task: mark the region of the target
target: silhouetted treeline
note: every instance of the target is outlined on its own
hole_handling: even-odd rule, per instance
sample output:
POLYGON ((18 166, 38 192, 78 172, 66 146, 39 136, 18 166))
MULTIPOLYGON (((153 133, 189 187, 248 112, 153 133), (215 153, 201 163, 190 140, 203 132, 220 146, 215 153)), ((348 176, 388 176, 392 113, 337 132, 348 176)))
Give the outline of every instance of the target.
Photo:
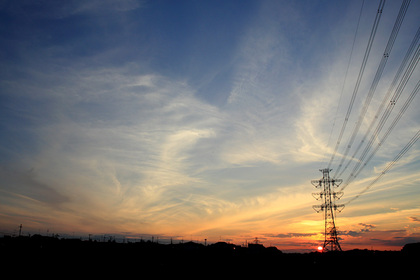
POLYGON ((15 273, 27 273, 31 276, 40 274, 57 278, 72 274, 86 277, 117 276, 121 279, 122 275, 131 275, 131 278, 145 278, 158 279, 178 275, 187 275, 200 277, 225 275, 246 277, 257 276, 261 278, 264 274, 270 278, 280 278, 272 276, 284 275, 284 279, 288 273, 298 276, 319 276, 319 273, 338 273, 359 271, 364 276, 369 275, 374 276, 385 271, 390 276, 394 274, 399 276, 418 269, 420 252, 420 243, 410 244, 405 245, 401 251, 386 251, 354 250, 339 252, 320 253, 316 252, 301 254, 283 253, 275 247, 265 247, 260 244, 250 244, 246 247, 220 242, 206 246, 195 242, 190 242, 175 244, 160 244, 148 241, 122 243, 112 242, 83 241, 79 239, 68 239, 35 235, 31 237, 6 237, 0 238, 0 246, 3 271, 9 269, 15 273))

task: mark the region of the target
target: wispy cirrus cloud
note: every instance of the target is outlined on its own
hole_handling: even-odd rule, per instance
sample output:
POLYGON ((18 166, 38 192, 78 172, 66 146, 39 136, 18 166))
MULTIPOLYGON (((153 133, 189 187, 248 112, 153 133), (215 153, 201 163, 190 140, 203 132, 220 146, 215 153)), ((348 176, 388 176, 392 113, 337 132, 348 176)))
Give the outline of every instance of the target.
MULTIPOLYGON (((168 202, 163 196, 170 197, 165 189, 177 186, 189 186, 198 180, 190 170, 200 167, 204 168, 203 162, 197 161, 196 144, 203 139, 214 138, 220 118, 216 109, 196 100, 186 85, 165 81, 162 77, 146 75, 142 76, 128 74, 125 69, 111 69, 82 73, 70 72, 67 79, 58 86, 51 87, 47 93, 33 87, 35 102, 44 104, 53 118, 44 121, 42 114, 36 107, 27 109, 26 115, 36 123, 27 131, 36 142, 25 142, 29 145, 35 145, 33 155, 21 154, 25 159, 25 165, 42 174, 44 182, 54 181, 60 176, 61 184, 74 185, 71 189, 60 187, 63 192, 70 192, 74 195, 96 190, 101 184, 101 190, 96 197, 103 199, 112 205, 123 205, 133 199, 126 197, 129 193, 136 194, 138 204, 153 212, 158 208, 156 204, 167 205, 161 209, 168 210, 173 202, 168 202), (118 194, 113 199, 111 194, 118 194)), ((176 200, 188 195, 178 189, 176 200)), ((19 90, 19 85, 8 90, 19 90)), ((131 201, 126 205, 134 205, 136 201, 131 201)), ((28 186, 35 193, 35 188, 28 186)))
POLYGON ((307 237, 317 235, 319 235, 319 233, 287 233, 285 234, 281 234, 269 235, 267 236, 278 238, 283 238, 300 237, 307 237))
POLYGON ((143 6, 145 1, 139 0, 127 0, 117 1, 113 0, 99 1, 94 0, 89 2, 77 0, 73 1, 69 1, 64 3, 57 3, 53 1, 26 2, 26 1, 2 4, 3 8, 12 13, 20 14, 24 14, 27 10, 31 10, 32 12, 31 16, 38 18, 46 18, 61 19, 77 15, 100 15, 121 12, 125 12, 137 9, 143 6))
POLYGON ((415 216, 412 216, 408 217, 409 220, 413 222, 420 222, 420 218, 419 218, 415 216))

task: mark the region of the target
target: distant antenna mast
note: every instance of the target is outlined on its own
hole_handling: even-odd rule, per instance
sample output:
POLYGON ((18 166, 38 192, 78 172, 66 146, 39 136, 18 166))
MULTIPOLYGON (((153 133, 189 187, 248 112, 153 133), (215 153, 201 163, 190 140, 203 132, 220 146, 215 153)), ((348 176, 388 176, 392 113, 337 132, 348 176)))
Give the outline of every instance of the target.
POLYGON ((342 179, 330 179, 329 172, 333 169, 322 169, 320 170, 323 174, 323 178, 319 180, 312 180, 311 182, 316 188, 321 190, 321 192, 315 193, 312 194, 316 200, 323 200, 324 203, 320 205, 314 205, 313 208, 317 213, 324 210, 324 219, 325 223, 324 236, 324 243, 322 251, 342 251, 341 247, 338 241, 337 230, 335 224, 335 210, 340 212, 344 209, 344 204, 335 204, 335 200, 339 199, 343 196, 343 192, 335 192, 331 190, 335 187, 338 187, 342 183, 342 179))

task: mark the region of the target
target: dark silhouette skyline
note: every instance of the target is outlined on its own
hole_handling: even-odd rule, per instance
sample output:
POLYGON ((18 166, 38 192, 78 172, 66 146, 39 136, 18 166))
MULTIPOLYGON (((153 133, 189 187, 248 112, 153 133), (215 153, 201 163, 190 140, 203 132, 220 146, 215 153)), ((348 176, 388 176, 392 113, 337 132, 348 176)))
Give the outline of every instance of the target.
POLYGON ((2 266, 8 271, 17 266, 30 275, 54 275, 59 279, 67 273, 82 276, 110 276, 114 275, 120 277, 131 275, 135 278, 155 278, 179 275, 200 277, 209 276, 254 276, 276 278, 275 276, 288 272, 294 275, 318 275, 321 269, 331 268, 337 271, 347 268, 369 275, 385 271, 402 275, 411 271, 415 271, 420 253, 420 243, 406 244, 400 251, 352 250, 338 252, 284 253, 274 247, 266 247, 261 244, 253 243, 243 246, 225 242, 218 242, 206 245, 190 241, 182 243, 162 244, 150 241, 127 242, 123 243, 113 240, 99 241, 63 238, 36 234, 31 236, 19 236, 15 237, 7 236, 0 238, 0 247, 2 255, 2 266))

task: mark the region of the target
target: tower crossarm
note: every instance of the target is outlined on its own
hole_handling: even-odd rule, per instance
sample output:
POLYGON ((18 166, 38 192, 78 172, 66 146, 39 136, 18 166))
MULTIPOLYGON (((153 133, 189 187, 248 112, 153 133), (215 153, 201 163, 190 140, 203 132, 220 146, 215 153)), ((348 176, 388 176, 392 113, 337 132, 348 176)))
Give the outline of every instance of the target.
POLYGON ((334 210, 338 211, 339 212, 340 212, 344 209, 345 205, 343 204, 334 204, 333 206, 334 210))
POLYGON ((337 192, 334 192, 332 193, 335 199, 339 199, 345 194, 341 191, 337 192))
POLYGON ((321 187, 322 185, 322 180, 311 180, 312 185, 316 187, 317 188, 321 187))
POLYGON ((314 205, 312 206, 314 210, 318 213, 324 210, 325 209, 325 205, 314 205))
POLYGON ((324 192, 318 192, 316 193, 312 193, 312 196, 317 200, 319 200, 323 198, 324 192))
POLYGON ((341 179, 332 179, 331 182, 335 187, 339 187, 339 185, 344 181, 341 179))

